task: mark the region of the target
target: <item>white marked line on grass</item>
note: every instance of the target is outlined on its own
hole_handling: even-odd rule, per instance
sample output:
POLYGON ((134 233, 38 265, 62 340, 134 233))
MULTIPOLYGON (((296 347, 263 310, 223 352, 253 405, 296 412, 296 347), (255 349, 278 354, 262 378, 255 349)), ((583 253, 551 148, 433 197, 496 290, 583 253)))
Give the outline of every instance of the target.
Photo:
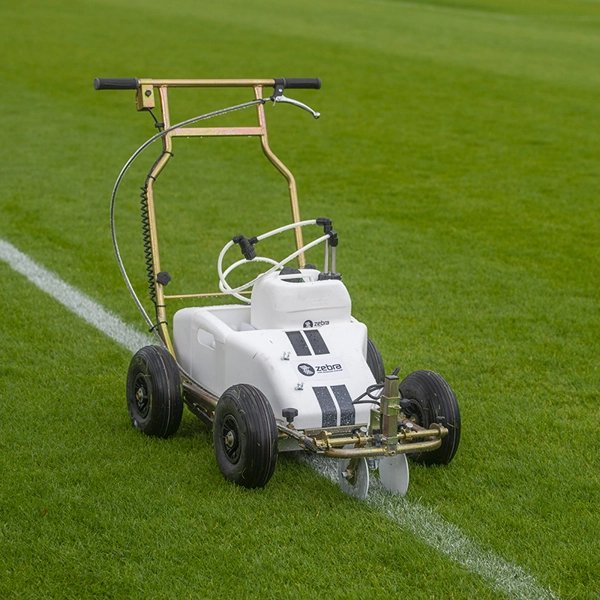
MULTIPOLYGON (((391 493, 382 486, 378 479, 371 478, 371 484, 366 502, 369 506, 386 515, 416 537, 471 572, 480 576, 495 590, 511 598, 522 600, 559 600, 558 596, 538 583, 535 578, 522 568, 503 559, 466 536, 458 527, 447 521, 430 509, 417 502, 391 493)), ((304 455, 304 459, 319 473, 335 482, 338 480, 337 466, 334 461, 313 455, 304 455)))
POLYGON ((57 300, 67 308, 132 352, 152 342, 152 338, 148 335, 140 332, 127 324, 93 300, 62 280, 51 272, 40 266, 8 242, 0 239, 0 258, 7 263, 16 271, 23 275, 39 288, 57 300))
MULTIPOLYGON (((520 567, 506 561, 465 536, 458 527, 448 522, 431 510, 414 501, 392 494, 385 490, 375 478, 366 503, 387 516, 401 527, 445 556, 486 580, 493 589, 518 600, 558 600, 558 596, 539 585, 537 581, 520 567)), ((49 271, 40 266, 9 243, 0 239, 0 259, 87 322, 132 352, 152 342, 152 338, 136 330, 49 271)), ((337 466, 334 461, 308 455, 305 460, 320 474, 337 483, 337 466)))

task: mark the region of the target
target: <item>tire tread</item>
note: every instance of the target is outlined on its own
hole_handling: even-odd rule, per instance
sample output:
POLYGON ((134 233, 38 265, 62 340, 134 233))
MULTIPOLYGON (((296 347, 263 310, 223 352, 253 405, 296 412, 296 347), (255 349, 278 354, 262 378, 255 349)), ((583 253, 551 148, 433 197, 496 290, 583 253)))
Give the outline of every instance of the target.
POLYGON ((460 439, 461 427, 460 413, 454 393, 448 383, 438 374, 433 371, 421 370, 410 374, 400 383, 400 392, 402 397, 417 400, 422 407, 426 422, 419 424, 425 427, 436 421, 437 417, 441 416, 445 417, 447 427, 449 431, 448 435, 442 439, 442 445, 434 451, 409 455, 414 462, 427 465, 440 464, 449 464, 454 457, 458 449, 460 439))
POLYGON ((273 475, 277 459, 278 432, 272 408, 263 393, 253 386, 246 384, 237 384, 227 389, 220 398, 215 414, 213 437, 215 452, 219 468, 226 479, 246 488, 260 488, 265 486, 273 475), (237 415, 243 422, 243 428, 247 436, 243 454, 238 463, 232 464, 224 451, 221 428, 224 418, 229 414, 237 415))
POLYGON ((133 356, 129 367, 127 379, 127 392, 128 410, 132 424, 146 435, 154 437, 166 438, 176 433, 181 421, 183 410, 183 395, 180 372, 174 358, 166 348, 159 346, 147 346, 142 348, 133 356), (143 374, 147 377, 149 385, 150 409, 147 418, 142 418, 138 413, 135 398, 134 380, 138 374, 143 374))

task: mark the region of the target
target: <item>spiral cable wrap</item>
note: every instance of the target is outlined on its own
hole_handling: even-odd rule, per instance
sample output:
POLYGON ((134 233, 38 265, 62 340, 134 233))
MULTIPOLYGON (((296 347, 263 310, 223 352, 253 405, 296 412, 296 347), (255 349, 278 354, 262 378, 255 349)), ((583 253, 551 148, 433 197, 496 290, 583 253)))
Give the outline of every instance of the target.
POLYGON ((156 283, 154 277, 153 261, 148 206, 147 185, 140 187, 141 193, 140 192, 141 203, 140 201, 141 214, 142 234, 143 242, 144 256, 150 299, 156 307, 156 283))

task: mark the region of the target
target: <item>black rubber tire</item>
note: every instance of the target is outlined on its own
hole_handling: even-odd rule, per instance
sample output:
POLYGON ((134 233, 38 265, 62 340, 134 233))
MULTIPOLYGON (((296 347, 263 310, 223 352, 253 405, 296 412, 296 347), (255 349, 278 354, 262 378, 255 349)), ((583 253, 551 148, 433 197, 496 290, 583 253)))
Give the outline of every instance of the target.
POLYGON ((129 366, 126 389, 128 409, 131 421, 134 426, 148 436, 166 438, 174 434, 177 430, 181 421, 183 409, 183 396, 180 372, 173 357, 166 348, 159 346, 147 346, 140 349, 132 358, 129 366))
POLYGON ((367 352, 366 361, 377 383, 383 383, 385 379, 385 370, 382 357, 375 343, 368 337, 367 344, 367 352))
POLYGON ((427 428, 432 423, 437 422, 437 418, 441 416, 445 418, 445 425, 449 431, 448 435, 442 439, 442 445, 434 451, 408 455, 415 462, 426 465, 447 464, 451 462, 459 446, 461 427, 459 408, 454 394, 448 383, 438 374, 432 371, 423 370, 410 373, 400 384, 400 397, 417 401, 420 409, 415 411, 413 415, 417 424, 427 428))
POLYGON ((213 429, 214 448, 218 465, 225 479, 245 488, 261 488, 267 484, 274 472, 278 453, 278 432, 274 415, 271 406, 262 392, 253 386, 246 384, 237 384, 227 389, 220 398, 216 408, 213 429))

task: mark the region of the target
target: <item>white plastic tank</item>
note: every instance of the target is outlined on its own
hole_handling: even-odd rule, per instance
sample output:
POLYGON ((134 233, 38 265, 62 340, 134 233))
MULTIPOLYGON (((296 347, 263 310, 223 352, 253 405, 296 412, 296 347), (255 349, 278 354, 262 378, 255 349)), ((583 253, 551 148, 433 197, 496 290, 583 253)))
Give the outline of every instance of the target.
POLYGON ((319 271, 311 269, 302 269, 298 274, 281 276, 277 271, 258 280, 253 288, 251 307, 251 325, 257 329, 297 329, 317 327, 328 325, 351 323, 351 298, 345 286, 340 280, 318 280, 319 271))

